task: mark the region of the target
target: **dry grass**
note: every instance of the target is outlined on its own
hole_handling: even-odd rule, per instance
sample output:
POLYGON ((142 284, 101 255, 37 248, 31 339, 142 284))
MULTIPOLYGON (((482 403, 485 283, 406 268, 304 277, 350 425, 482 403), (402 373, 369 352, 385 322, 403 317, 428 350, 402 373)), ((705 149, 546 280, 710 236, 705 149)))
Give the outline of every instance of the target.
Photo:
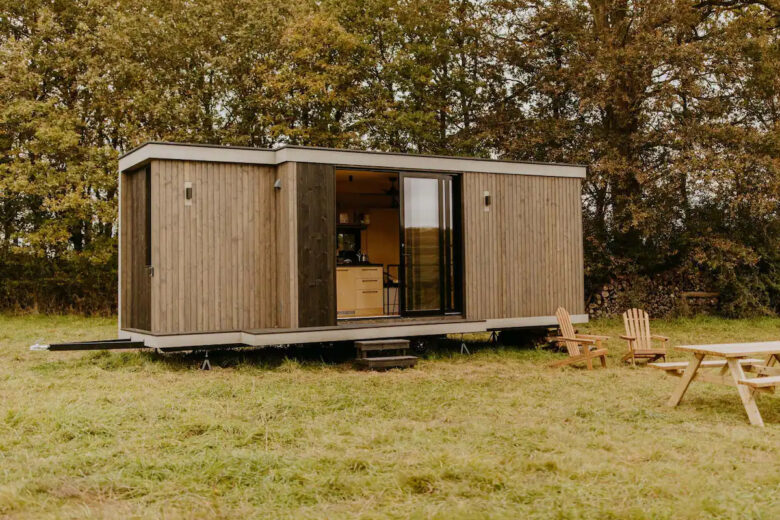
MULTIPOLYGON (((277 355, 225 355, 214 360, 224 366, 207 373, 196 370, 196 359, 184 357, 165 359, 144 353, 30 353, 26 348, 34 341, 110 337, 116 332, 113 320, 66 317, 0 317, 0 517, 21 518, 208 517, 335 518, 776 518, 780 507, 780 466, 776 465, 780 433, 780 407, 776 397, 762 396, 759 404, 768 426, 763 430, 749 426, 734 389, 695 382, 679 409, 667 409, 664 404, 676 381, 651 369, 618 366, 617 359, 625 347, 617 341, 608 342, 612 353, 608 370, 544 369, 554 353, 518 348, 481 348, 471 358, 440 350, 413 370, 378 373, 355 372, 345 363, 324 363, 304 350, 297 361, 277 355)), ((780 319, 736 320, 698 319, 655 323, 655 329, 678 343, 777 339, 780 319)), ((615 336, 621 331, 617 321, 602 321, 582 328, 615 336)))

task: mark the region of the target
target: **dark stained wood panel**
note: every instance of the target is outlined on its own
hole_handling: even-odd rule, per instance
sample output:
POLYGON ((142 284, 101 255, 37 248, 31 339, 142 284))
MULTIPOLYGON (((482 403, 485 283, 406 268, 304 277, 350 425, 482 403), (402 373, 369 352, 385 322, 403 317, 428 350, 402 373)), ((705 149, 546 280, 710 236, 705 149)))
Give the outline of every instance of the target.
POLYGON ((583 249, 580 179, 536 176, 466 173, 463 177, 465 287, 464 294, 466 317, 470 319, 494 319, 545 316, 554 316, 557 306, 564 306, 572 315, 585 313, 583 249), (486 212, 484 197, 486 191, 490 193, 491 203, 486 212))
POLYGON ((297 163, 297 238, 298 250, 297 261, 298 283, 298 326, 303 327, 336 325, 335 242, 335 174, 333 165, 297 163))
POLYGON ((146 267, 150 253, 150 226, 149 201, 150 165, 135 171, 122 174, 121 183, 121 217, 120 234, 122 270, 120 274, 121 292, 121 327, 152 331, 151 300, 151 280, 146 267))

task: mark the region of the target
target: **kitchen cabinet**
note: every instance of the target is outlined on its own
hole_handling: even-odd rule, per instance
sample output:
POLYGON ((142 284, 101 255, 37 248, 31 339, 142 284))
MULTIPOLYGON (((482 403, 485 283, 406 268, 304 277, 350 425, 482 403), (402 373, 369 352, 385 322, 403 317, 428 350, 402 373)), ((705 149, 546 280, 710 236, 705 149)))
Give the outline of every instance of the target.
POLYGON ((337 267, 337 311, 339 317, 358 317, 383 315, 383 270, 381 266, 363 265, 354 265, 337 267))

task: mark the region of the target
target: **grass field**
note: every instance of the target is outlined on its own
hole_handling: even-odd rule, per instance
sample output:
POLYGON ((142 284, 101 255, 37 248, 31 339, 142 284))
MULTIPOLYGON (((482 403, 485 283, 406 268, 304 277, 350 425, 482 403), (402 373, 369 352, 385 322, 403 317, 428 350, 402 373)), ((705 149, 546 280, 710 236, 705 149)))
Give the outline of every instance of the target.
MULTIPOLYGON (((608 370, 544 369, 557 354, 534 349, 477 347, 472 357, 438 350, 412 370, 378 373, 356 372, 346 363, 323 362, 313 350, 298 351, 294 360, 277 351, 217 356, 212 372, 196 371, 197 359, 183 356, 169 358, 137 353, 56 353, 27 351, 31 343, 113 337, 116 325, 113 319, 31 316, 0 316, 0 518, 204 518, 733 518, 777 518, 780 513, 780 401, 775 396, 761 396, 758 403, 768 427, 751 428, 734 389, 695 382, 680 407, 671 410, 664 405, 677 380, 650 369, 618 366, 625 346, 615 339, 607 343, 611 353, 608 370)), ((654 322, 655 332, 672 337, 672 344, 778 339, 780 319, 737 320, 701 319, 654 322)), ((597 321, 581 329, 616 336, 622 331, 618 321, 597 321)), ((338 359, 344 354, 323 352, 323 359, 338 359)))

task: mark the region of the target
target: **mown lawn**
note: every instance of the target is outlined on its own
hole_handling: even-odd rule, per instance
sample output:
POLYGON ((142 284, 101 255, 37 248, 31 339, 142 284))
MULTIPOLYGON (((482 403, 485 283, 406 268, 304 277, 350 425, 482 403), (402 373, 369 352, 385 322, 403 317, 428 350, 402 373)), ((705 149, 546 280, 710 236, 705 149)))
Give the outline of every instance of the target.
MULTIPOLYGON (((0 315, 0 518, 206 518, 757 518, 777 518, 780 513, 780 400, 762 395, 758 403, 768 427, 750 427, 734 389, 695 382, 680 407, 671 410, 664 405, 677 380, 650 369, 617 365, 625 346, 615 339, 607 343, 611 353, 608 370, 544 369, 557 354, 525 348, 478 348, 471 357, 438 350, 413 370, 378 373, 356 372, 346 363, 324 363, 310 351, 298 352, 305 357, 286 361, 281 353, 216 356, 212 372, 197 371, 195 358, 129 353, 56 353, 27 351, 34 342, 113 337, 116 325, 113 319, 0 315)), ((701 318, 653 323, 656 332, 672 337, 672 344, 779 339, 780 318, 732 321, 701 318)), ((617 336, 622 330, 619 321, 599 321, 580 329, 617 336)))

